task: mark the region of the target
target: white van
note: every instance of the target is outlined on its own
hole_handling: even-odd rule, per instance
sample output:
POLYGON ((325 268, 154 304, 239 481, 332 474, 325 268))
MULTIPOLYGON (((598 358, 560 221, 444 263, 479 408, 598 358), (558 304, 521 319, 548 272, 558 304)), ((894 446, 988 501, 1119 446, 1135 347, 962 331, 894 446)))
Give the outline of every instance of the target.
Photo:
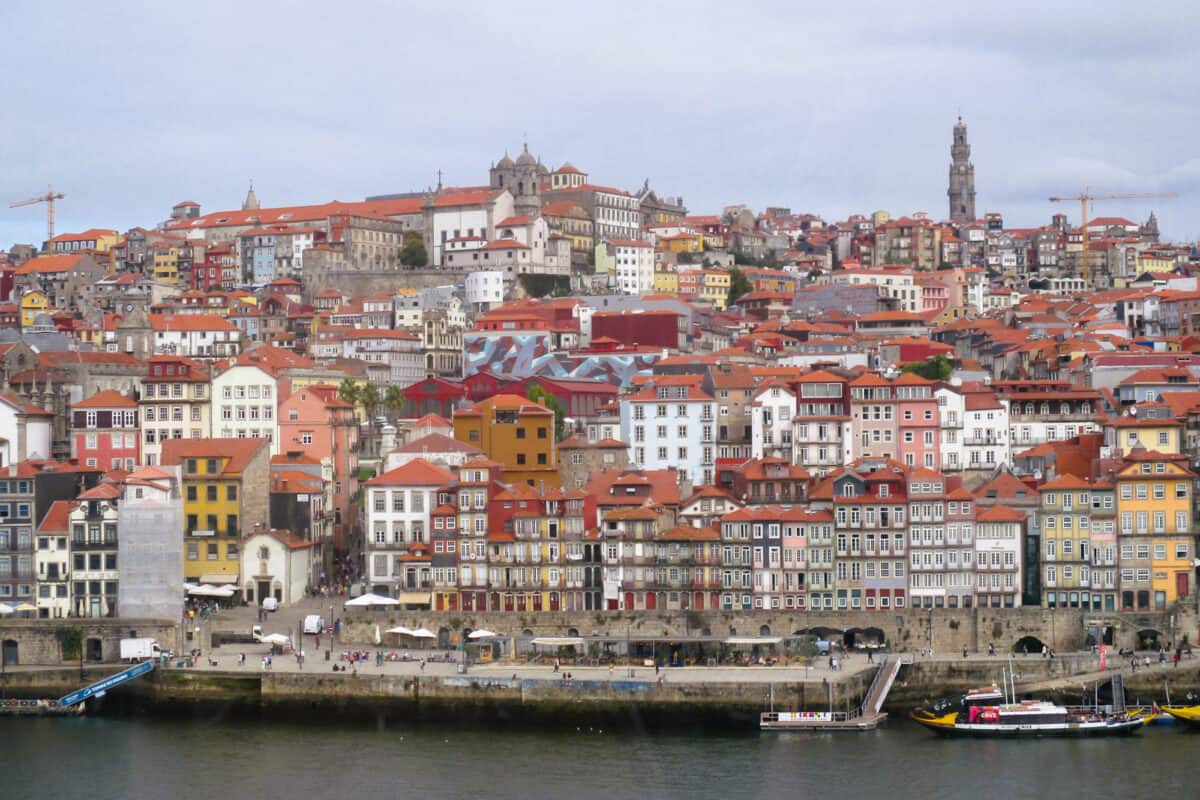
POLYGON ((303 622, 303 634, 315 635, 323 632, 324 628, 322 619, 319 615, 314 614, 306 616, 303 622))

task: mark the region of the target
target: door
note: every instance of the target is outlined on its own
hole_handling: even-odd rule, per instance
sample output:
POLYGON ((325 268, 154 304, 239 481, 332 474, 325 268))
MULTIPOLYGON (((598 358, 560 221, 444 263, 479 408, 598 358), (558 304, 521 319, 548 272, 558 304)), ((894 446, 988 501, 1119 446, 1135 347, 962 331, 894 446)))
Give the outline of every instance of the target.
POLYGON ((1177 598, 1180 599, 1187 597, 1189 592, 1189 577, 1187 573, 1183 572, 1179 572, 1176 576, 1177 585, 1176 589, 1177 593, 1177 598))
POLYGON ((89 616, 93 618, 97 618, 101 616, 101 599, 97 596, 89 597, 89 616))
POLYGON ((0 656, 3 660, 4 666, 14 666, 19 664, 19 648, 17 640, 5 639, 0 650, 0 656))
POLYGON ((258 601, 261 605, 261 601, 270 597, 270 581, 257 581, 257 593, 258 601))

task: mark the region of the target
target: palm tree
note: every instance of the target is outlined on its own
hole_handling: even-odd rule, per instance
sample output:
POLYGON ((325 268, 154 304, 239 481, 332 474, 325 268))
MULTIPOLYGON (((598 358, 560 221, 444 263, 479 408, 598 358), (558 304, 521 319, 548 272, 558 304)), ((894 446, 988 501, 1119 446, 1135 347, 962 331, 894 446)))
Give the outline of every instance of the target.
POLYGON ((393 417, 397 416, 404 406, 406 399, 401 388, 395 385, 389 385, 384 394, 383 402, 389 413, 393 417))
POLYGON ((361 404, 363 405, 369 416, 374 416, 381 401, 381 394, 378 386, 372 383, 368 383, 361 388, 358 397, 361 404))
POLYGON ((347 377, 340 384, 338 388, 338 396, 344 401, 353 405, 357 405, 359 401, 359 387, 351 378, 347 377))

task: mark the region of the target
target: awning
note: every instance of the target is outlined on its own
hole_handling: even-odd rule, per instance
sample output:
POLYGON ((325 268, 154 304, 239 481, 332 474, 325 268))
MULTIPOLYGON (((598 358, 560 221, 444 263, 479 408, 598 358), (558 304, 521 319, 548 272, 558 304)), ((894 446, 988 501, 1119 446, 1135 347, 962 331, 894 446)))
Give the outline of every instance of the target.
POLYGON ((432 593, 428 592, 400 592, 398 598, 400 603, 405 604, 420 604, 427 605, 431 604, 432 593))
POLYGON ((783 637, 753 637, 749 636, 739 637, 735 636, 724 639, 724 644, 737 645, 761 645, 778 644, 783 641, 783 637))
POLYGON ((212 573, 202 575, 198 582, 202 584, 235 584, 239 581, 237 574, 229 573, 212 573))
POLYGON ((580 646, 584 643, 584 639, 580 637, 535 637, 531 643, 536 646, 560 647, 571 646, 580 646))

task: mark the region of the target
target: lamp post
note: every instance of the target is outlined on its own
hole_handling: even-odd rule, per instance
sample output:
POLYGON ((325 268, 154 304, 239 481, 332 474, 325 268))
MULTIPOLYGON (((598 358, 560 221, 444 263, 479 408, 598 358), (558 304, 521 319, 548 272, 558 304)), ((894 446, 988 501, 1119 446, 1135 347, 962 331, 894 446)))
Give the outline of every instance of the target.
POLYGON ((627 621, 627 638, 626 642, 627 646, 628 673, 628 677, 632 679, 634 676, 634 671, 631 647, 631 621, 627 621))

